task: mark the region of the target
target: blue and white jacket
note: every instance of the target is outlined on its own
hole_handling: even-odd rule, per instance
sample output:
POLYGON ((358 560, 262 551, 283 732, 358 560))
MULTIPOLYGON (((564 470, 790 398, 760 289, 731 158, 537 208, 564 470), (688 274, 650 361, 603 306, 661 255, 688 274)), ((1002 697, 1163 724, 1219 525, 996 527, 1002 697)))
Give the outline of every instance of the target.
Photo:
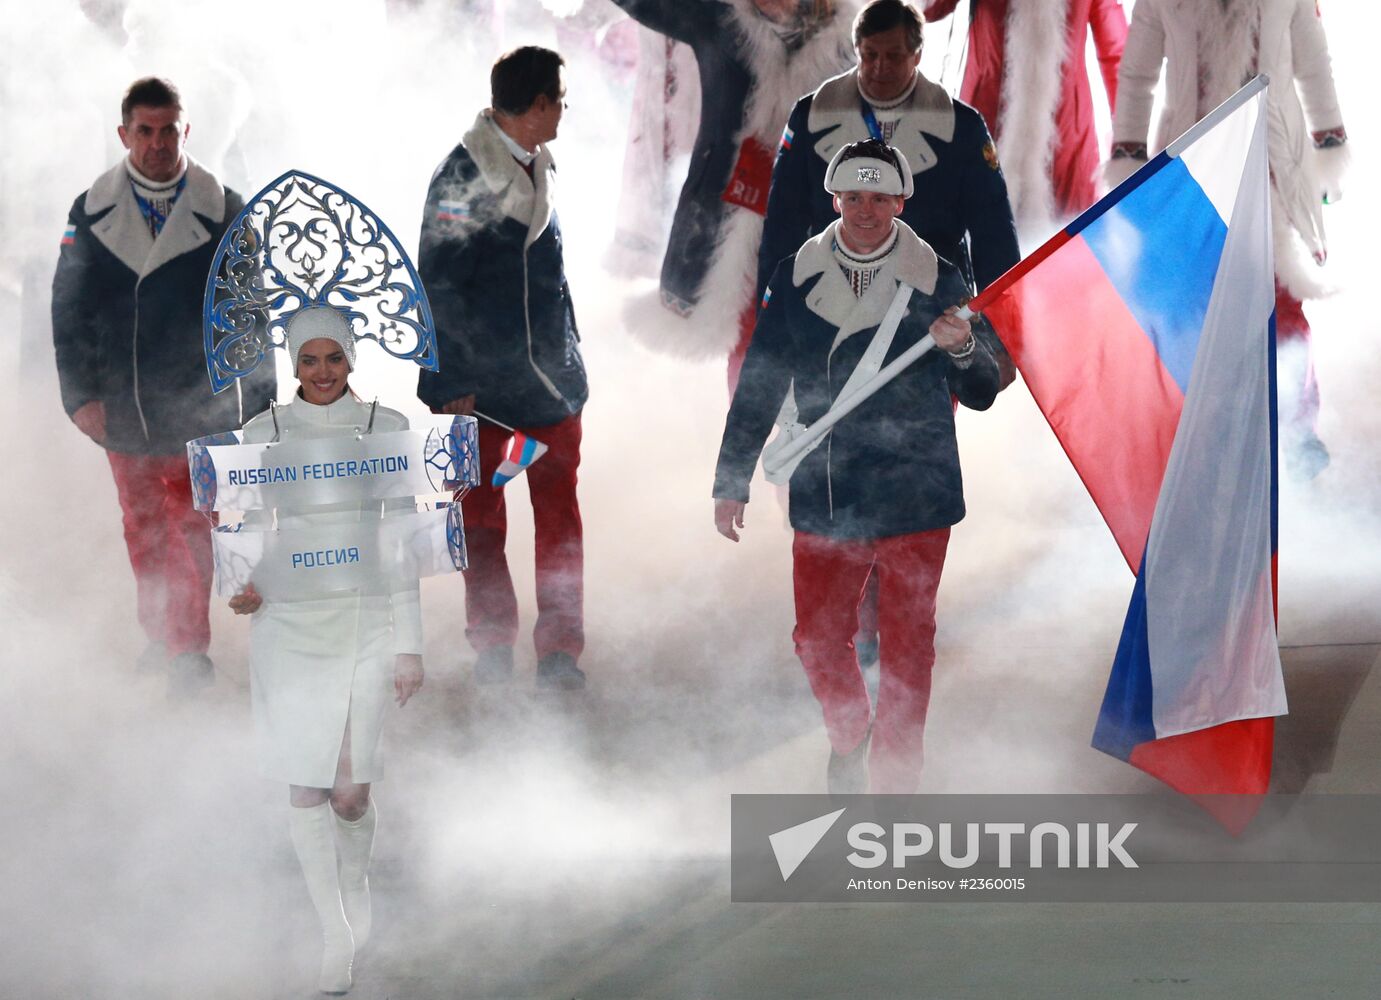
MULTIPOLYGON (((714 498, 747 501, 754 467, 788 391, 793 392, 801 423, 811 425, 827 412, 868 347, 902 281, 916 289, 883 363, 888 363, 921 339, 944 309, 968 299, 968 288, 957 267, 942 259, 901 222, 897 245, 863 296, 856 297, 833 254, 834 224, 780 263, 770 280, 725 426, 714 483, 714 498)), ((999 389, 992 331, 976 320, 977 349, 962 369, 943 351, 931 350, 833 427, 823 442, 802 460, 789 481, 789 521, 795 530, 841 539, 870 539, 938 529, 957 523, 965 515, 952 398, 977 411, 990 407, 999 389)))
POLYGON ((213 396, 206 365, 202 324, 203 293, 214 253, 225 230, 243 206, 242 199, 189 157, 185 186, 155 240, 135 198, 124 160, 102 175, 72 205, 53 283, 52 318, 55 352, 64 409, 70 415, 88 402, 101 401, 106 412, 107 450, 130 454, 173 455, 183 453, 186 441, 240 425, 245 417, 264 409, 275 393, 274 366, 266 364, 221 394, 213 396))
MULTIPOLYGON (((913 171, 915 191, 899 217, 941 257, 957 265, 967 280, 981 290, 1021 259, 1005 182, 989 132, 979 112, 950 96, 941 86, 919 75, 889 144, 901 151, 913 171)), ((846 144, 870 138, 855 68, 824 82, 814 93, 801 98, 793 108, 776 158, 758 261, 758 294, 762 292, 778 261, 795 252, 805 239, 820 232, 836 217, 831 196, 824 188, 825 171, 835 152, 846 144)))
POLYGON ((573 308, 564 269, 561 231, 553 205, 555 170, 549 150, 541 146, 529 172, 511 154, 492 119, 483 112, 435 173, 429 188, 421 232, 418 270, 426 288, 438 333, 439 371, 420 373, 418 398, 434 408, 473 392, 478 411, 519 428, 553 425, 581 410, 589 394, 573 308))

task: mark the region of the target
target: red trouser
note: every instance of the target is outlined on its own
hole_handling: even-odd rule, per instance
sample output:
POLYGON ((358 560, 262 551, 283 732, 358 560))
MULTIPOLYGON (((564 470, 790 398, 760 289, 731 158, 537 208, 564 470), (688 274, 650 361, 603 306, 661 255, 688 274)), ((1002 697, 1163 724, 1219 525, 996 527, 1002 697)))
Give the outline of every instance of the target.
POLYGON ((1280 423, 1287 428, 1306 429, 1310 433, 1316 433, 1320 401, 1320 395, 1312 359, 1311 329, 1303 311, 1302 302, 1290 294, 1277 280, 1275 285, 1276 299, 1276 331, 1278 344, 1301 343, 1306 351, 1303 374, 1297 383, 1282 387, 1281 397, 1284 404, 1280 413, 1280 423))
POLYGON ((125 540, 136 582, 138 620, 150 641, 166 643, 170 655, 207 652, 210 640, 209 603, 214 570, 209 521, 194 508, 186 455, 150 456, 107 452, 122 509, 125 540))
POLYGON ((856 660, 853 643, 859 604, 871 570, 879 578, 880 681, 869 758, 872 793, 911 793, 917 786, 923 759, 923 735, 935 656, 934 647, 936 596, 950 533, 947 529, 862 541, 841 541, 797 531, 793 544, 793 575, 797 619, 794 642, 813 692, 821 705, 831 745, 840 754, 855 749, 868 731, 870 712, 868 694, 856 660))
MULTIPOLYGON (((576 492, 581 436, 581 417, 578 413, 557 424, 536 428, 519 428, 525 434, 549 446, 548 451, 505 489, 526 478, 534 516, 537 611, 534 641, 538 658, 559 651, 578 658, 583 650, 583 533, 576 492)), ((479 427, 481 484, 464 497, 462 508, 469 562, 465 575, 466 588, 467 636, 476 651, 515 644, 518 627, 517 601, 505 552, 507 526, 504 490, 490 487, 493 473, 502 460, 511 437, 510 432, 481 420, 479 427)))

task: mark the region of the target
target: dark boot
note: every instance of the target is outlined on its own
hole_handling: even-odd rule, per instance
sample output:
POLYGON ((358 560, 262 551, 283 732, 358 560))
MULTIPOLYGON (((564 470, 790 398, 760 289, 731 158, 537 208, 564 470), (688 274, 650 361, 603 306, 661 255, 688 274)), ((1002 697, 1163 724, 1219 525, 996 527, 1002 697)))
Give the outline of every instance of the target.
POLYGON ((483 685, 505 684, 511 680, 514 667, 513 648, 509 646, 495 646, 480 652, 474 667, 474 676, 477 683, 483 685))
POLYGON ((168 697, 173 700, 185 700, 193 697, 203 690, 214 684, 215 674, 213 662, 205 653, 186 652, 175 655, 169 663, 168 697))
POLYGON ((1298 435, 1298 438, 1285 449, 1285 464, 1287 473, 1294 482, 1307 483, 1315 479, 1330 463, 1330 453, 1320 438, 1310 430, 1298 435))
POLYGON ((832 748, 827 768, 827 789, 830 795, 856 794, 867 794, 869 785, 868 755, 871 733, 871 725, 860 742, 853 750, 842 754, 832 748))
POLYGON ((576 664, 575 657, 563 652, 554 652, 541 657, 537 666, 537 687, 547 689, 574 690, 584 689, 586 683, 586 675, 576 664))

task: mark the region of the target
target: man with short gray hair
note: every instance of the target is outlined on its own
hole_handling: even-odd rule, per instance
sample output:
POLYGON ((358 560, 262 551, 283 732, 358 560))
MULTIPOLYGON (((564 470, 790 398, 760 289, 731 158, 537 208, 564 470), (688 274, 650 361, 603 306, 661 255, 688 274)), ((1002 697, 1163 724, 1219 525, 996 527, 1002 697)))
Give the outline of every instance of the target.
POLYGON ((981 290, 1018 261, 1020 256, 1012 214, 995 147, 981 115, 919 72, 924 21, 914 5, 900 0, 873 0, 858 13, 852 31, 858 62, 855 68, 825 81, 816 91, 801 98, 791 113, 776 158, 759 256, 758 291, 760 296, 777 262, 830 223, 835 213, 822 185, 826 167, 839 148, 872 137, 899 149, 911 166, 916 194, 907 201, 902 219, 943 258, 955 264, 970 282, 981 290))

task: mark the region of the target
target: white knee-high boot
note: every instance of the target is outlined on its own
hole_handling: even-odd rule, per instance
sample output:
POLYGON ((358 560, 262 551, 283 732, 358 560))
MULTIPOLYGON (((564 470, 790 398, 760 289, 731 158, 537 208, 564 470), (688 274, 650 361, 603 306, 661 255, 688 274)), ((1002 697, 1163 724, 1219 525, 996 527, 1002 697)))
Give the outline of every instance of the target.
POLYGON ((345 916, 350 926, 356 950, 362 949, 369 938, 372 924, 370 891, 368 873, 377 823, 377 811, 371 796, 365 812, 358 820, 348 821, 332 811, 339 837, 337 841, 340 859, 340 890, 345 916))
POLYGON ((316 806, 290 809, 290 832, 303 872, 311 899, 319 916, 323 931, 324 949, 321 967, 320 990, 326 993, 346 993, 351 987, 354 948, 351 930, 343 912, 337 868, 334 820, 329 802, 316 806))

